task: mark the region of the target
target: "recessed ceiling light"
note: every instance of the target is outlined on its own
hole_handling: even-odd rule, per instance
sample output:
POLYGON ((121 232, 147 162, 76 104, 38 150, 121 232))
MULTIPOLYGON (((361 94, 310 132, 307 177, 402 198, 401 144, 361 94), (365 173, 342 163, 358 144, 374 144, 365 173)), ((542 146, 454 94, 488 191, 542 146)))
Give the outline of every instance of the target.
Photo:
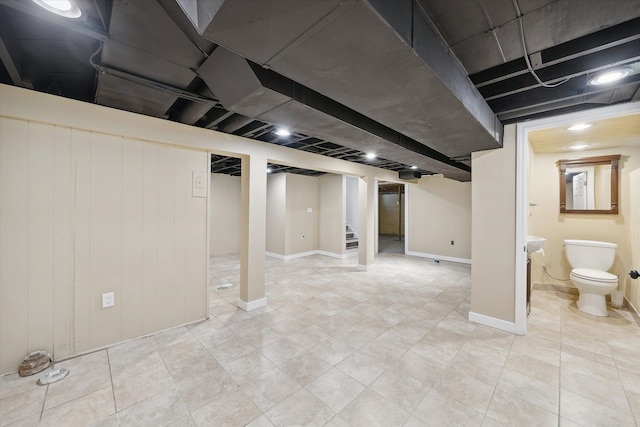
POLYGON ((569 127, 568 130, 573 131, 577 131, 586 129, 593 126, 592 124, 586 123, 578 123, 580 124, 576 124, 569 127))
POLYGON ((589 85, 602 85, 614 82, 621 79, 627 77, 631 73, 631 69, 627 68, 619 68, 610 70, 600 73, 589 80, 589 85))
POLYGON ((581 150, 586 148, 590 145, 588 144, 581 143, 579 144, 575 144, 569 147, 570 149, 577 150, 581 150))
POLYGON ((377 157, 375 153, 370 153, 372 152, 368 153, 367 153, 365 157, 369 160, 373 160, 377 157))
POLYGON ((282 137, 286 137, 291 135, 291 133, 288 129, 284 128, 278 128, 275 133, 277 133, 275 134, 282 137))
POLYGON ((411 168, 409 169, 414 170, 418 169, 418 167, 414 165, 414 166, 409 167, 411 168))
POLYGON ((82 15, 82 11, 80 9, 73 1, 69 0, 33 0, 37 5, 47 10, 48 11, 67 18, 78 18, 82 15))

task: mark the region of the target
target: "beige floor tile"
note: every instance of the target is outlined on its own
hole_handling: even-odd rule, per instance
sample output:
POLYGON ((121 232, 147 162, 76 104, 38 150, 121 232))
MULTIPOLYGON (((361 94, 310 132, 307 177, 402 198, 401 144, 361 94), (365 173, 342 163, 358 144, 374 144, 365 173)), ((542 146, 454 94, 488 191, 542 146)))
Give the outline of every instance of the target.
POLYGON ((62 380, 48 385, 47 394, 44 405, 44 409, 46 410, 82 396, 107 387, 111 390, 111 378, 109 368, 107 364, 102 364, 100 367, 90 371, 80 372, 70 371, 69 375, 62 380))
POLYGON ((358 395, 366 388, 365 386, 348 375, 335 368, 332 368, 308 385, 306 389, 312 393, 328 406, 332 410, 337 413, 339 412, 358 395))
POLYGON ((281 365, 287 361, 305 352, 306 348, 287 338, 285 338, 260 349, 260 352, 276 365, 281 365))
POLYGON ((41 423, 42 426, 81 426, 94 424, 106 418, 115 413, 115 408, 112 389, 109 387, 94 392, 48 410, 43 412, 41 423))
POLYGON ((430 385, 416 378, 397 368, 390 368, 381 375, 371 384, 370 389, 376 392, 408 413, 412 413, 415 408, 422 400, 430 388, 430 385))
POLYGON ((326 340, 309 350, 320 357, 328 363, 333 366, 345 359, 354 352, 357 350, 348 344, 331 338, 331 339, 326 340))
POLYGON ((111 369, 111 374, 114 378, 121 377, 127 378, 137 375, 142 372, 148 372, 166 369, 159 352, 155 350, 149 351, 149 347, 145 346, 145 348, 139 352, 134 352, 129 360, 125 354, 119 354, 113 357, 109 352, 109 365, 111 369))
POLYGON ((242 389, 263 412, 274 406, 301 388, 300 384, 278 368, 274 368, 256 378, 240 383, 242 389))
POLYGON ((259 376, 274 368, 276 365, 258 351, 254 351, 229 362, 222 363, 223 367, 228 371, 237 382, 245 381, 259 376))
POLYGON ((561 343, 539 338, 526 336, 516 336, 511 347, 510 352, 515 352, 525 354, 529 356, 548 363, 560 366, 561 356, 561 343))
POLYGON ((267 415, 262 415, 257 418, 245 426, 248 427, 273 427, 273 425, 266 416, 267 415))
POLYGON ((169 427, 197 427, 197 423, 193 419, 191 415, 187 415, 185 416, 180 418, 166 425, 169 427))
POLYGON ((576 296, 554 291, 552 287, 536 288, 526 336, 518 336, 467 321, 470 308, 470 266, 444 262, 437 265, 398 254, 381 254, 368 272, 356 272, 354 259, 340 260, 317 256, 285 262, 267 258, 266 286, 269 305, 248 313, 238 309, 239 257, 212 257, 210 272, 210 319, 132 341, 56 364, 71 370, 71 377, 47 387, 35 386, 36 377, 21 378, 16 375, 0 376, 0 425, 14 420, 19 425, 37 425, 44 405, 47 409, 44 424, 115 426, 135 420, 179 426, 208 425, 250 425, 254 427, 301 424, 339 426, 400 425, 413 426, 458 424, 491 427, 503 425, 640 425, 640 328, 626 310, 611 310, 608 318, 588 316, 576 309, 576 296), (234 283, 230 290, 215 289, 221 283, 234 283), (120 412, 115 413, 113 393, 120 412))
POLYGON ((558 415, 550 412, 538 406, 526 401, 517 398, 511 395, 496 391, 493 396, 486 415, 499 422, 505 425, 526 426, 546 426, 553 427, 558 425, 558 415))
POLYGON ((493 387, 495 387, 499 379, 503 369, 503 365, 489 360, 477 358, 462 350, 457 352, 455 357, 449 364, 446 369, 447 371, 458 372, 463 372, 472 377, 493 387))
POLYGON ((266 415, 274 426, 292 426, 296 425, 303 426, 322 426, 334 417, 335 413, 320 400, 310 392, 303 388, 287 398, 274 407, 267 411, 266 415))
POLYGON ((208 351, 217 362, 222 363, 228 363, 242 356, 246 355, 255 351, 257 348, 242 338, 238 337, 232 340, 211 348, 208 351))
POLYGON ((39 376, 20 377, 17 372, 8 375, 0 376, 0 400, 25 392, 32 391, 40 387, 35 384, 39 376))
POLYGON ((488 406, 494 391, 493 387, 462 372, 446 371, 437 382, 433 385, 433 389, 449 399, 453 399, 483 414, 484 414, 488 406))
POLYGON ((608 427, 612 426, 621 427, 631 427, 635 425, 635 421, 631 415, 616 410, 566 390, 562 388, 560 398, 562 403, 560 410, 560 416, 568 420, 583 426, 589 426, 608 427))
POLYGON ((363 384, 368 386, 389 367, 385 364, 363 352, 357 351, 336 365, 336 368, 363 384))
POLYGON ((503 394, 511 396, 528 402, 538 406, 554 414, 558 414, 559 398, 558 387, 505 368, 495 389, 503 394))
POLYGON ((540 360, 521 353, 511 352, 508 356, 504 366, 511 370, 544 382, 556 387, 559 387, 560 375, 560 367, 540 360))
POLYGON ((477 411, 445 395, 434 389, 431 389, 419 404, 413 414, 413 416, 419 419, 422 424, 412 424, 432 427, 449 426, 481 426, 484 417, 483 413, 477 411))
POLYGON ((107 350, 99 351, 87 354, 60 362, 54 363, 53 369, 60 368, 64 368, 69 369, 71 373, 77 374, 86 372, 101 368, 109 365, 107 350))
POLYGON ((366 427, 381 426, 400 426, 408 419, 409 414, 397 406, 373 391, 367 389, 348 405, 339 413, 340 417, 350 425, 356 427, 361 426, 366 427))
POLYGON ((127 408, 118 413, 120 426, 161 425, 167 425, 189 416, 189 411, 177 390, 168 390, 127 408))
POLYGON ((306 386, 332 367, 332 365, 327 362, 313 351, 309 351, 289 360, 280 366, 280 369, 301 385, 306 386))
POLYGON ((243 391, 237 389, 219 395, 218 398, 190 413, 198 426, 242 426, 249 423, 261 415, 261 411, 243 391))
POLYGON ((188 380, 176 380, 177 387, 183 399, 190 411, 193 411, 209 403, 221 394, 235 390, 239 387, 236 382, 226 370, 218 368, 199 375, 188 380))
POLYGON ((361 349, 361 351, 371 356, 388 365, 390 365, 396 361, 406 353, 411 347, 410 345, 397 342, 392 339, 383 337, 378 337, 361 349))
POLYGON ((614 378, 607 379, 584 374, 570 370, 563 369, 561 376, 561 388, 569 391, 617 410, 626 413, 631 413, 622 385, 618 379, 615 371, 611 372, 614 378))
POLYGON ((438 380, 440 379, 446 368, 446 365, 435 361, 420 354, 412 350, 410 350, 391 366, 400 369, 406 373, 418 379, 425 384, 430 386, 438 380))
MULTIPOLYGON (((36 378, 32 376, 30 378, 31 387, 19 393, 13 394, 1 400, 0 401, 0 425, 6 425, 17 421, 21 419, 36 415, 39 417, 42 411, 46 393, 46 387, 35 385, 36 378)), ((25 389, 20 386, 19 390, 25 389)))
POLYGON ((161 392, 166 391, 175 387, 173 379, 166 369, 151 371, 140 371, 137 376, 129 377, 121 376, 113 378, 113 390, 115 397, 117 410, 121 411, 137 403, 147 399, 161 392))

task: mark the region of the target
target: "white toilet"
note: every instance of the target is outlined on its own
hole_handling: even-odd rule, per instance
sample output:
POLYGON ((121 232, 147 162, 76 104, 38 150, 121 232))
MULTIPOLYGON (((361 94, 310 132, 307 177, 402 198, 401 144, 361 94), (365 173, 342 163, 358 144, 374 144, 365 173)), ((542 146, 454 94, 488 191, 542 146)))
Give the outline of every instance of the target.
POLYGON ((572 268, 570 279, 579 291, 579 298, 577 302, 578 309, 586 313, 597 316, 608 316, 605 296, 615 290, 618 285, 618 278, 613 274, 607 272, 614 262, 617 245, 613 243, 584 240, 564 240, 568 261, 572 268))

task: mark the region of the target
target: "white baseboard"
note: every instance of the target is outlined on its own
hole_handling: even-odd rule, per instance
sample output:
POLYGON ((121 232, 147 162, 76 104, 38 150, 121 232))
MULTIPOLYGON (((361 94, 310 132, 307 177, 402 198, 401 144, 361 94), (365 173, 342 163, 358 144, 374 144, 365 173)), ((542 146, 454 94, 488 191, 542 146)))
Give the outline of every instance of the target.
POLYGON ((469 321, 491 327, 497 329, 516 334, 521 334, 514 322, 510 322, 492 317, 476 313, 470 311, 468 317, 469 321))
POLYGON ((250 311, 263 307, 267 305, 267 301, 266 297, 260 299, 248 302, 246 302, 240 299, 238 300, 237 305, 240 308, 245 311, 250 311))
POLYGON ((319 252, 317 251, 307 251, 309 252, 304 252, 295 254, 287 255, 283 255, 275 253, 269 252, 265 252, 265 255, 271 257, 282 260, 288 260, 305 257, 308 256, 315 255, 319 252))
POLYGON ((278 259, 283 260, 286 258, 284 257, 286 256, 275 253, 269 252, 265 252, 265 255, 270 257, 278 259))
POLYGON ((440 255, 425 253, 410 251, 406 251, 406 255, 420 257, 435 259, 439 259, 439 260, 459 263, 468 264, 472 263, 471 259, 460 258, 440 255))
POLYGON ((265 255, 274 258, 282 260, 289 260, 308 256, 317 255, 321 255, 330 257, 334 258, 343 259, 359 255, 357 251, 349 252, 342 254, 319 250, 315 250, 311 251, 294 254, 288 255, 283 255, 275 253, 269 252, 265 252, 265 255))
POLYGON ((628 299, 624 295, 624 305, 628 310, 638 325, 640 326, 640 314, 638 311, 628 299))
POLYGON ((358 264, 357 266, 357 270, 364 271, 368 271, 368 267, 369 267, 368 265, 364 265, 358 264))
POLYGON ((341 254, 319 250, 315 252, 317 253, 317 254, 334 258, 343 259, 356 256, 358 255, 358 251, 348 252, 341 254))

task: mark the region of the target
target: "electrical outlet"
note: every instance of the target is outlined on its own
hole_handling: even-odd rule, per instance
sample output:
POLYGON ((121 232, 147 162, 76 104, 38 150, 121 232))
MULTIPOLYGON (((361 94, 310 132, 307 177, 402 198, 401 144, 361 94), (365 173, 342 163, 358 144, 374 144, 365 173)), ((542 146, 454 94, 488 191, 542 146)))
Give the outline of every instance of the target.
POLYGON ((108 292, 110 293, 106 293, 102 294, 102 308, 106 308, 114 306, 115 302, 114 292, 108 292))
POLYGON ((451 243, 449 244, 454 245, 454 240, 451 240, 451 243))

